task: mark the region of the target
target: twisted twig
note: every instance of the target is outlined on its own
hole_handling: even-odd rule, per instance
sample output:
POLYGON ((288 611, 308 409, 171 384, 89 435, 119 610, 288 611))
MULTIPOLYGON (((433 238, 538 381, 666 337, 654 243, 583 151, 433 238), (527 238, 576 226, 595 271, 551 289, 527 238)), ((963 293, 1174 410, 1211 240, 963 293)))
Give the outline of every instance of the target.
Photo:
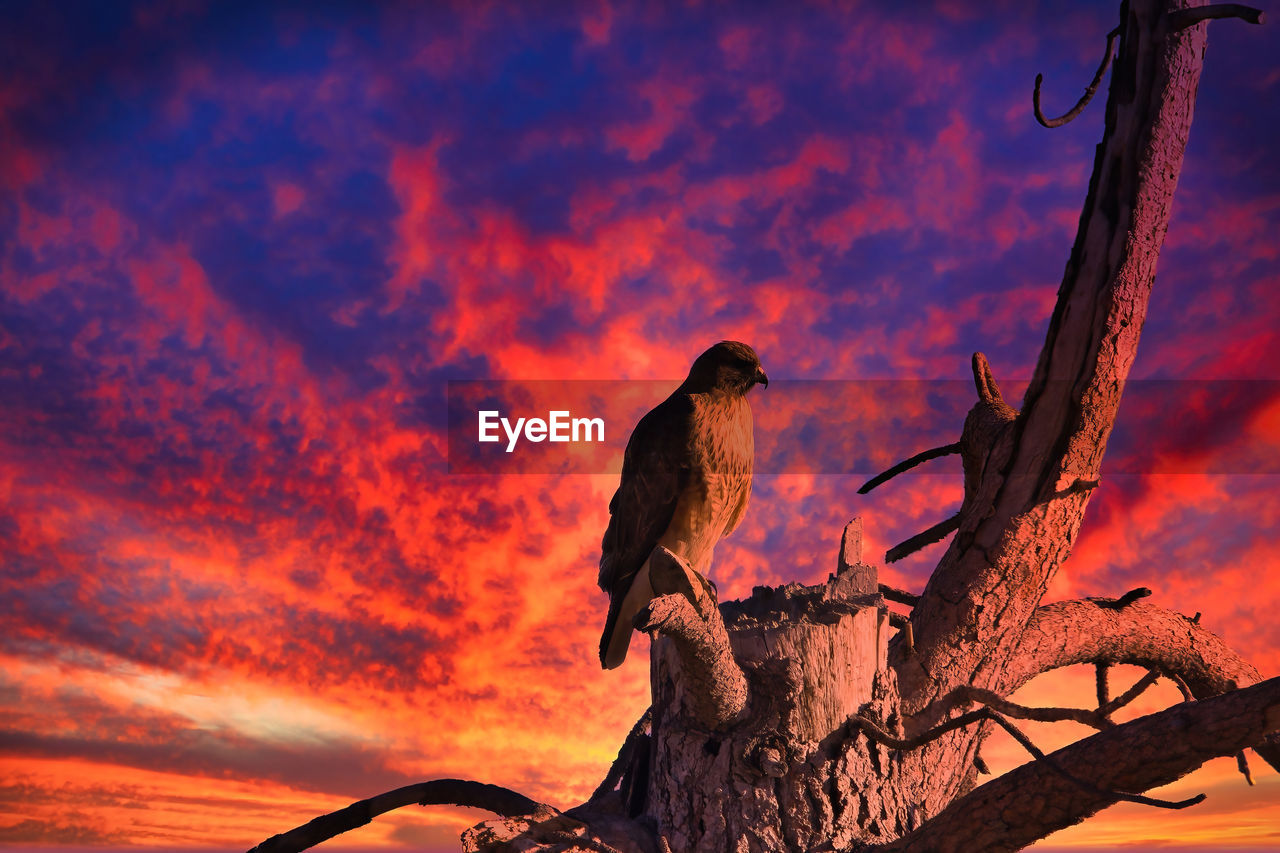
POLYGON ((1113 713, 1131 702, 1159 679, 1160 673, 1151 669, 1147 674, 1121 695, 1099 707, 1098 713, 1104 720, 1108 720, 1113 713))
POLYGON ((1093 79, 1076 105, 1066 113, 1055 119, 1046 118, 1041 108, 1041 87, 1043 80, 1043 74, 1037 74, 1033 91, 1033 103, 1035 118, 1045 128, 1056 128, 1070 122, 1082 112, 1094 96, 1113 57, 1115 40, 1119 37, 1121 30, 1117 27, 1108 33, 1105 53, 1093 79))
POLYGON ((961 686, 954 691, 956 697, 982 704, 994 711, 1009 717, 1040 722, 1050 722, 1073 721, 1099 730, 1107 726, 1096 710, 1054 707, 1041 707, 1037 708, 1020 705, 987 690, 970 686, 961 686))
POLYGON ((967 703, 981 704, 1009 717, 1044 722, 1073 721, 1102 731, 1115 725, 1110 716, 1134 700, 1159 679, 1160 673, 1152 669, 1125 692, 1113 699, 1105 700, 1097 709, 1087 709, 1052 707, 1029 707, 1015 703, 990 690, 967 685, 958 686, 945 696, 910 718, 915 728, 928 725, 932 721, 941 719, 958 707, 967 703))
POLYGON ((1103 789, 1070 773, 1042 752, 1027 736, 1005 717, 988 707, 984 707, 959 715, 920 735, 904 739, 896 738, 885 731, 874 721, 860 714, 850 718, 850 724, 856 726, 870 739, 877 743, 894 749, 905 750, 914 749, 950 731, 977 722, 988 720, 1001 726, 1006 731, 1038 761, 1069 782, 1094 795, 1154 807, 1170 809, 1183 809, 1197 804, 1205 799, 1204 793, 1182 801, 1171 801, 1103 789))

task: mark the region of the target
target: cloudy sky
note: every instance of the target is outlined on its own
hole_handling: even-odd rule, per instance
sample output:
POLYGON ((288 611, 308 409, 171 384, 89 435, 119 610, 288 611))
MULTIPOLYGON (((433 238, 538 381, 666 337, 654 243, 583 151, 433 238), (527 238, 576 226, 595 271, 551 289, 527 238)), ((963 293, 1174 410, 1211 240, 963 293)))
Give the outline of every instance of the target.
MULTIPOLYGON (((594 577, 620 450, 636 414, 663 398, 702 348, 725 337, 753 343, 775 384, 753 396, 767 458, 743 527, 718 548, 713 576, 730 599, 760 584, 825 579, 846 520, 861 515, 875 554, 955 511, 961 480, 955 457, 861 497, 854 491, 879 462, 955 438, 961 422, 946 400, 981 349, 1011 389, 1030 376, 1070 246, 1102 122, 1101 101, 1060 131, 1043 130, 1031 119, 1030 84, 1043 71, 1047 112, 1065 112, 1090 79, 1117 15, 1116 2, 676 5, 547 2, 442 4, 6 3, 0 51, 0 845, 240 850, 318 814, 405 783, 453 775, 500 783, 565 808, 591 792, 648 699, 643 637, 622 670, 601 673, 595 651, 606 602, 594 577), (607 446, 577 467, 449 466, 451 380, 570 380, 610 389, 607 446)), ((1213 23, 1196 118, 1134 377, 1138 378, 1075 552, 1049 591, 1053 599, 1154 588, 1154 603, 1194 613, 1269 676, 1280 670, 1280 157, 1280 49, 1274 27, 1213 23)), ((1280 829, 1280 780, 1255 757, 1253 789, 1220 759, 1162 793, 1210 799, 1176 815, 1125 805, 1051 838, 1044 847, 1275 847, 1280 829)), ((483 813, 436 808, 396 812, 330 846, 445 851, 483 813)), ((1020 698, 1079 706, 1094 695, 1091 671, 1043 678, 1020 698)), ((921 588, 939 548, 883 569, 882 580, 921 588)), ((999 734, 985 751, 997 773, 1024 760, 999 734)), ((1045 748, 1082 734, 1062 725, 1031 730, 1045 748)), ((1177 701, 1165 684, 1139 710, 1177 701)))

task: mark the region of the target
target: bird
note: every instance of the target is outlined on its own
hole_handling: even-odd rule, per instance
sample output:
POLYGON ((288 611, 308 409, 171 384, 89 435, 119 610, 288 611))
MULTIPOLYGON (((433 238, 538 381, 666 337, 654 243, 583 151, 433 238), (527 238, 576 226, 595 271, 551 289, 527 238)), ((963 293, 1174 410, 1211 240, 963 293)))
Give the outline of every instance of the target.
POLYGON ((659 545, 679 556, 703 580, 707 574, 715 545, 740 524, 749 500, 753 472, 754 448, 752 412, 745 395, 757 384, 768 387, 767 376, 754 349, 739 341, 720 341, 695 358, 687 377, 673 393, 639 420, 625 448, 619 485, 609 504, 610 519, 602 541, 598 583, 611 599, 600 643, 600 658, 603 669, 615 669, 625 660, 633 628, 633 618, 655 595, 649 576, 650 556, 659 545))

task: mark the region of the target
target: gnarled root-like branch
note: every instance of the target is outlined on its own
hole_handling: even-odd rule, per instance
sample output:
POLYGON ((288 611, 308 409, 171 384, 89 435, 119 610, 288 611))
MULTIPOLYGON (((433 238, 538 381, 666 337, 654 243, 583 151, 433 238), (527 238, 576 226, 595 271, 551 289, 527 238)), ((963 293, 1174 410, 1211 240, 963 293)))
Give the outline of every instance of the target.
POLYGON ((1224 695, 1184 704, 1109 729, 1051 754, 1048 761, 1034 761, 983 785, 954 802, 915 831, 890 844, 875 849, 889 851, 1016 851, 1051 832, 1079 821, 1116 802, 1114 795, 1088 790, 1056 773, 1054 765, 1076 776, 1089 778, 1098 789, 1113 791, 1142 791, 1172 782, 1214 757, 1229 755, 1280 731, 1280 677, 1224 695))
POLYGON ((937 727, 955 711, 971 703, 983 705, 1007 717, 1043 722, 1055 722, 1070 721, 1101 730, 1114 725, 1109 716, 1133 701, 1159 678, 1159 672, 1150 671, 1120 696, 1110 700, 1100 698, 1101 703, 1097 709, 1088 709, 1057 707, 1028 707, 1013 702, 991 691, 967 685, 958 686, 948 695, 905 721, 905 729, 909 734, 924 730, 938 731, 937 727))
POLYGON ((989 721, 996 723, 1008 733, 1036 760, 1044 763, 1059 776, 1086 791, 1118 801, 1123 801, 1169 809, 1183 809, 1203 801, 1204 794, 1182 801, 1169 801, 1128 794, 1119 791, 1103 790, 1066 770, 1056 762, 1044 754, 1024 733, 1001 714, 988 707, 967 712, 951 719, 932 730, 909 738, 899 739, 886 732, 873 721, 866 717, 856 716, 851 720, 851 725, 861 729, 872 741, 891 748, 903 750, 915 749, 940 737, 949 732, 976 722, 989 721))
MULTIPOLYGON (((1191 696, 1202 699, 1261 681, 1258 671, 1215 635, 1185 616, 1139 601, 1118 610, 1106 601, 1060 601, 1040 607, 1033 615, 1021 639, 1020 650, 1001 680, 999 692, 1007 696, 1038 674, 1067 665, 1098 662, 1135 664, 1167 675, 1191 696)), ((1258 743, 1254 749, 1271 765, 1280 771, 1280 736, 1258 743)))
POLYGON ((528 815, 554 816, 556 810, 509 789, 473 781, 453 779, 441 779, 409 785, 355 803, 337 811, 318 817, 299 827, 268 839, 251 849, 248 853, 297 853, 350 830, 366 825, 376 816, 407 805, 454 805, 481 808, 505 817, 528 815))

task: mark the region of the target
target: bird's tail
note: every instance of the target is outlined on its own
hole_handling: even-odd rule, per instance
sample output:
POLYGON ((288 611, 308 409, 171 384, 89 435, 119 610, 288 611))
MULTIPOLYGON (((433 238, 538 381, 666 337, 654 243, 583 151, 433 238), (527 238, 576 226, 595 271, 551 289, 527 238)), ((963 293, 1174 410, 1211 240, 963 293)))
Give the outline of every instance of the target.
POLYGON ((614 669, 621 665, 626 657, 633 629, 634 617, 655 597, 649 575, 649 563, 647 559, 630 584, 625 594, 616 594, 611 597, 610 607, 600 642, 600 658, 603 669, 614 669))
POLYGON ((626 630, 619 631, 619 617, 623 598, 619 597, 611 601, 605 625, 601 636, 599 653, 602 668, 608 670, 618 667, 625 659, 629 646, 631 631, 631 625, 622 626, 626 630))

